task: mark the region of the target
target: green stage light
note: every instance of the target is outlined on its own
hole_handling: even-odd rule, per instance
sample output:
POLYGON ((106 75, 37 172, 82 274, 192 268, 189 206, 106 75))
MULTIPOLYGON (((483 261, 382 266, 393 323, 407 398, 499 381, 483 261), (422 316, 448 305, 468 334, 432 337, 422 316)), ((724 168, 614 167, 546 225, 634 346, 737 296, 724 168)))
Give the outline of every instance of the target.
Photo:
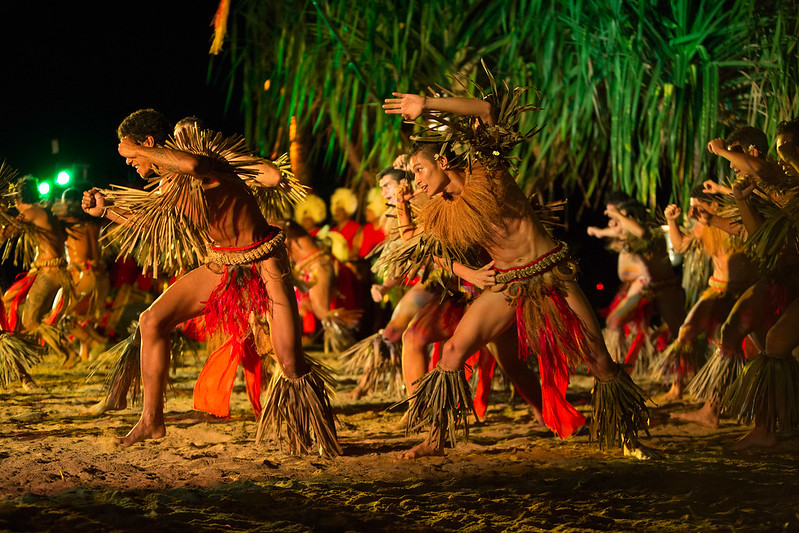
POLYGON ((70 180, 71 176, 70 175, 67 171, 63 171, 59 172, 56 179, 56 183, 63 186, 68 184, 70 180))
POLYGON ((48 194, 49 194, 51 188, 49 183, 47 182, 40 182, 38 185, 38 190, 40 194, 40 195, 44 196, 48 194))

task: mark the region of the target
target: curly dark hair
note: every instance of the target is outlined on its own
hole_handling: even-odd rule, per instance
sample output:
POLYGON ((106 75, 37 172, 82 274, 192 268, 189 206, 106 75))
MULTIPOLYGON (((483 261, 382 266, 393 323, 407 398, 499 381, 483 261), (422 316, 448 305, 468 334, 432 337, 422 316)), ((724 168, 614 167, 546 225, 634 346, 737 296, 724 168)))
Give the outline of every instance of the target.
POLYGON ((293 220, 287 220, 282 226, 288 240, 295 240, 304 237, 309 237, 310 235, 305 228, 293 220))
POLYGON ((628 199, 630 200, 624 201, 617 205, 618 210, 628 217, 633 219, 641 224, 647 224, 652 220, 648 210, 645 205, 634 199, 628 199))
POLYGON ((387 167, 380 171, 376 176, 376 181, 379 182, 383 177, 388 176, 394 181, 398 183, 403 179, 409 179, 409 173, 403 170, 392 167, 387 167))
POLYGON ((13 187, 13 194, 14 198, 19 199, 22 203, 29 204, 37 203, 39 198, 37 181, 33 176, 27 175, 17 180, 13 187))
POLYGON ((181 119, 175 124, 174 129, 176 130, 181 128, 185 126, 195 126, 198 130, 202 130, 206 129, 205 122, 201 119, 195 116, 188 116, 181 119))
POLYGON ((776 135, 792 134, 794 142, 799 141, 799 118, 796 118, 790 121, 782 121, 777 124, 776 131, 776 135))
POLYGON ((408 153, 409 158, 415 155, 421 154, 430 161, 436 161, 440 155, 446 156, 449 162, 455 162, 457 158, 457 154, 451 150, 449 144, 447 144, 436 142, 428 142, 416 141, 412 143, 408 153))
POLYGON ((152 136, 156 144, 160 145, 164 143, 173 130, 171 124, 164 115, 153 109, 140 109, 130 114, 122 121, 117 130, 117 135, 120 140, 126 137, 130 137, 137 142, 141 143, 145 141, 147 136, 152 136))
POLYGON ((606 193, 604 200, 605 205, 613 205, 618 207, 623 204, 632 200, 630 196, 622 191, 617 190, 613 190, 606 193))
POLYGON ((689 197, 704 201, 710 203, 715 203, 719 204, 723 202, 723 195, 717 194, 712 194, 705 191, 703 183, 695 186, 690 190, 689 197))
POLYGON ((741 146, 744 150, 748 150, 748 146, 754 146, 758 151, 761 157, 765 157, 768 151, 769 144, 765 133, 761 130, 757 128, 749 126, 737 127, 725 140, 724 143, 728 147, 736 143, 741 146))

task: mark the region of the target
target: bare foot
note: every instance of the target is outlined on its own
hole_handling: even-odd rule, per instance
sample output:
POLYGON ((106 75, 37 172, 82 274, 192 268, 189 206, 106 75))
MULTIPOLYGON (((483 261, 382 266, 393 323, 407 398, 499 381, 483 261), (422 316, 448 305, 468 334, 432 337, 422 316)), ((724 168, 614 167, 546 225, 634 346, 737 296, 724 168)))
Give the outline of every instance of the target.
POLYGON ((776 444, 776 432, 767 432, 763 426, 756 426, 740 439, 731 445, 730 446, 730 450, 735 451, 742 451, 753 447, 768 448, 774 447, 776 444))
POLYGON ((108 411, 125 409, 127 406, 127 400, 125 397, 119 405, 110 405, 108 401, 108 397, 103 399, 90 407, 85 411, 80 414, 91 416, 98 416, 103 414, 108 411))
POLYGON ((719 416, 718 412, 710 403, 706 403, 703 407, 694 411, 673 413, 669 414, 671 418, 688 422, 693 422, 701 424, 714 429, 719 427, 719 416))
POLYGON ((392 428, 397 431, 402 431, 404 432, 407 428, 409 413, 407 409, 401 418, 392 428))
POLYGON ((354 400, 358 400, 364 396, 366 394, 360 386, 358 386, 355 388, 347 394, 347 398, 354 401, 354 400))
POLYGON ((400 453, 397 458, 408 460, 406 459, 415 459, 427 456, 443 456, 444 452, 443 448, 437 447, 428 440, 426 440, 410 449, 400 453))
POLYGON ((30 376, 23 376, 21 380, 21 385, 23 390, 32 392, 41 391, 44 389, 38 385, 30 376))
POLYGON ((73 368, 77 363, 81 361, 81 357, 77 353, 70 349, 66 358, 62 364, 62 367, 68 369, 73 368))
POLYGON ((672 385, 670 390, 652 399, 652 400, 656 405, 661 406, 677 401, 681 398, 682 394, 682 386, 676 383, 672 385))
POLYGON ((89 347, 88 343, 84 342, 80 342, 80 347, 79 356, 81 361, 88 361, 89 359, 90 354, 89 347))
POLYGON ((654 449, 646 446, 640 443, 630 443, 624 445, 623 452, 625 457, 632 457, 641 460, 661 459, 662 457, 661 453, 654 449))
POLYGON ((150 439, 156 439, 164 437, 166 432, 163 420, 159 422, 146 423, 143 418, 137 423, 125 437, 114 437, 113 442, 123 447, 128 447, 138 442, 150 439))

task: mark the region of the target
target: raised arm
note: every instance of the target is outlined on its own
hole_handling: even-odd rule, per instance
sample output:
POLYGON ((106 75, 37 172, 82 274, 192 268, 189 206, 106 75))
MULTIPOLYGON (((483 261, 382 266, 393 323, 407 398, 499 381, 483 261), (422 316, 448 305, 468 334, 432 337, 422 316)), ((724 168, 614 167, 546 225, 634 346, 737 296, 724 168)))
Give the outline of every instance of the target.
POLYGON ((717 194, 732 195, 732 189, 717 183, 711 180, 705 180, 703 183, 703 192, 711 194, 717 194))
POLYGON ((777 164, 742 151, 734 151, 726 149, 723 139, 718 138, 710 141, 707 147, 709 152, 728 160, 731 165, 747 173, 755 176, 765 183, 771 185, 778 185, 785 181, 785 175, 781 168, 777 164))
POLYGON ((759 215, 748 202, 748 198, 754 190, 755 184, 753 180, 742 179, 736 181, 733 185, 733 194, 746 232, 750 236, 762 225, 763 221, 759 215))
POLYGON ((412 219, 411 212, 410 199, 414 196, 409 183, 406 179, 402 179, 396 195, 396 209, 400 236, 403 242, 406 242, 416 235, 421 233, 422 229, 416 226, 412 219))
POLYGON ((406 120, 414 120, 420 116, 426 111, 436 111, 452 113, 461 115, 478 117, 486 124, 493 125, 495 121, 490 103, 481 99, 454 97, 425 97, 415 94, 395 92, 391 94, 396 98, 386 98, 383 107, 387 114, 400 114, 406 120))
POLYGON ((607 216, 616 220, 626 232, 638 238, 642 238, 646 233, 644 226, 643 226, 635 220, 622 214, 615 205, 611 204, 607 206, 605 213, 607 216))
POLYGON ((124 225, 127 221, 128 212, 116 207, 109 203, 100 191, 96 187, 84 192, 81 205, 84 212, 96 218, 104 218, 112 222, 124 225))
POLYGON ((673 248, 678 253, 682 253, 689 240, 680 230, 677 221, 682 212, 680 208, 675 204, 670 204, 664 211, 664 215, 667 221, 669 229, 668 235, 673 248))
POLYGON ((609 227, 601 228, 594 226, 589 226, 586 231, 587 235, 599 238, 613 238, 618 236, 617 232, 613 228, 609 227))
POLYGON ((255 175, 254 180, 263 187, 275 187, 279 185, 281 181, 281 174, 278 168, 271 161, 263 160, 257 164, 245 166, 244 168, 252 171, 255 175))
POLYGON ((210 177, 214 172, 213 163, 210 158, 203 156, 159 146, 150 146, 138 143, 128 136, 119 141, 118 152, 128 160, 144 159, 157 168, 162 172, 174 172, 200 178, 210 177))

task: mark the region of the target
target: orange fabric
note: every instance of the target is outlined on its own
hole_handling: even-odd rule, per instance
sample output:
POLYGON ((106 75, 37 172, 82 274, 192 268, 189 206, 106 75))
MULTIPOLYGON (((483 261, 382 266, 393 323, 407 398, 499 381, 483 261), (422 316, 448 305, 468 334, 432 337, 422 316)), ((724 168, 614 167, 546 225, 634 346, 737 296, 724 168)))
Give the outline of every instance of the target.
POLYGON ((244 368, 246 385, 249 399, 257 418, 261 414, 260 396, 261 366, 259 357, 251 341, 240 342, 231 335, 226 342, 211 354, 203 368, 194 387, 194 408, 224 418, 230 417, 230 399, 238 365, 242 364, 244 368))
MULTIPOLYGON (((523 321, 523 305, 537 305, 532 301, 522 301, 517 306, 517 323, 520 353, 525 354, 530 353, 534 345, 538 354, 539 368, 541 379, 543 408, 542 413, 544 423, 562 439, 569 437, 579 428, 585 424, 585 417, 574 408, 565 398, 569 382, 569 368, 566 355, 559 350, 557 339, 559 334, 552 324, 552 319, 545 315, 545 325, 538 332, 528 332, 523 321), (537 338, 530 338, 531 334, 537 334, 537 338)), ((580 320, 566 302, 563 296, 553 289, 549 297, 555 305, 559 318, 568 330, 566 341, 574 342, 585 335, 580 320)))
POLYGON ((491 386, 496 365, 496 361, 487 349, 483 347, 469 358, 466 363, 466 378, 469 382, 474 368, 478 369, 478 379, 474 394, 474 406, 476 415, 480 419, 484 419, 486 413, 491 391, 491 386))
POLYGON ((3 298, 8 308, 6 319, 7 330, 11 331, 15 331, 19 317, 19 308, 24 301, 35 279, 35 275, 26 274, 9 287, 3 298))

